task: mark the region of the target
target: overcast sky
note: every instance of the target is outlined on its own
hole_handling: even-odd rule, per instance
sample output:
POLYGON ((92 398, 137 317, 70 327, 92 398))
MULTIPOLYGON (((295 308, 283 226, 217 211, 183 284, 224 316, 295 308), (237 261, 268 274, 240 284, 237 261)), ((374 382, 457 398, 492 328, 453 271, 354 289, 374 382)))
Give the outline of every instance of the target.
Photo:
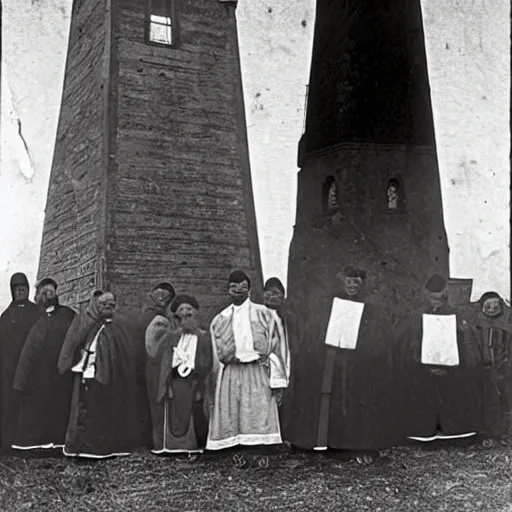
MULTIPOLYGON (((451 276, 475 278, 474 296, 491 288, 509 297, 509 121, 510 55, 509 0, 425 0, 423 4, 428 56, 446 223, 451 251, 451 276)), ((0 307, 4 307, 10 299, 8 280, 13 271, 25 271, 33 283, 36 275, 47 187, 58 119, 72 0, 3 0, 2 139, 0 178, 0 203, 4 220, 0 225, 0 307), (17 136, 19 119, 29 152, 17 136)), ((261 253, 265 278, 275 274, 286 280, 288 248, 292 233, 295 212, 297 144, 302 131, 305 87, 308 81, 314 18, 314 0, 240 0, 237 11, 252 171, 261 253)))

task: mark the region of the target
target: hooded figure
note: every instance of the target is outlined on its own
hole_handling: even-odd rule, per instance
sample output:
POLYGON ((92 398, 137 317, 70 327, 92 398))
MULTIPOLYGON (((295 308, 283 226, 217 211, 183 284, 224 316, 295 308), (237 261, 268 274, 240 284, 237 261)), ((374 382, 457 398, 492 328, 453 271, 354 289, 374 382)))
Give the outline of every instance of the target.
POLYGON ((148 359, 148 369, 156 374, 155 379, 148 379, 148 396, 151 407, 153 430, 153 454, 174 453, 186 453, 190 454, 202 452, 206 439, 206 421, 203 410, 204 381, 212 366, 212 347, 208 332, 200 329, 197 316, 199 305, 194 296, 180 295, 175 298, 170 309, 179 326, 176 330, 169 319, 160 315, 156 316, 146 330, 146 348, 148 359))
POLYGON ((445 278, 434 274, 426 283, 424 291, 427 299, 425 306, 411 312, 398 323, 395 329, 397 349, 396 358, 398 362, 397 378, 400 383, 400 395, 397 399, 401 409, 397 415, 401 420, 401 426, 404 436, 414 440, 426 442, 441 439, 449 439, 470 437, 480 432, 483 426, 482 422, 480 389, 481 383, 480 358, 475 341, 469 334, 469 326, 459 311, 449 306, 445 278))
POLYGON ((512 389, 511 385, 512 377, 512 325, 510 315, 510 311, 499 294, 495 292, 485 292, 478 301, 479 309, 469 320, 472 336, 478 348, 482 373, 482 385, 481 396, 484 419, 484 437, 499 439, 510 434, 511 421, 510 416, 512 406, 512 389))
POLYGON ((146 365, 153 360, 147 360, 145 344, 146 329, 156 316, 167 317, 174 329, 176 327, 173 316, 168 314, 168 309, 176 294, 173 286, 167 282, 159 282, 147 296, 147 301, 138 316, 135 327, 135 334, 133 337, 133 348, 136 365, 136 378, 137 386, 135 399, 138 405, 138 413, 141 423, 143 442, 145 447, 150 448, 153 446, 152 439, 152 428, 150 407, 148 401, 148 387, 154 385, 146 380, 146 376, 154 381, 157 369, 149 370, 146 365))
POLYGON ((39 317, 40 312, 37 306, 29 300, 29 283, 24 273, 16 273, 11 278, 10 285, 12 297, 12 302, 0 317, 0 387, 1 391, 0 402, 0 414, 1 448, 2 453, 11 453, 11 447, 14 441, 14 434, 17 422, 21 394, 12 388, 14 376, 21 352, 29 331, 39 317))
POLYGON ((70 375, 61 376, 57 369, 57 360, 66 334, 76 313, 70 308, 59 304, 57 292, 57 284, 53 279, 45 278, 37 285, 36 292, 37 301, 42 313, 37 321, 30 330, 19 359, 12 387, 22 394, 22 398, 13 448, 22 450, 59 448, 63 446, 67 422, 69 417, 69 405, 72 387, 72 380, 70 375))
POLYGON ((291 373, 293 393, 290 403, 286 404, 284 438, 297 448, 327 451, 345 456, 340 450, 347 451, 360 462, 371 462, 373 456, 378 456, 378 450, 391 447, 397 441, 392 404, 394 391, 392 375, 392 327, 389 314, 384 307, 365 300, 366 271, 348 265, 333 281, 334 288, 322 296, 311 297, 310 309, 305 326, 293 355, 291 373))
POLYGON ((69 421, 65 438, 64 455, 98 459, 115 456, 127 455, 142 445, 140 420, 137 416, 137 405, 134 401, 136 383, 135 378, 135 362, 130 350, 131 338, 130 331, 125 321, 114 316, 116 305, 115 296, 109 292, 95 291, 85 312, 77 317, 70 328, 62 347, 58 363, 59 372, 64 375, 74 375, 74 384, 69 421))

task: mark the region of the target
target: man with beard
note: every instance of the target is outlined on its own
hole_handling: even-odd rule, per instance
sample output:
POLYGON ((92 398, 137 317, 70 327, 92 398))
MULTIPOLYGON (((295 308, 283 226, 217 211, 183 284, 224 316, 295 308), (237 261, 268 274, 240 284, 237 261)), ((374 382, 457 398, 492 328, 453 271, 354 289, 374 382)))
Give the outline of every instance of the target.
POLYGON ((29 283, 24 273, 16 273, 11 278, 10 285, 12 297, 12 302, 0 317, 0 384, 1 388, 0 407, 1 449, 2 453, 6 454, 11 452, 18 415, 20 398, 19 393, 12 388, 14 375, 25 340, 31 328, 39 317, 39 310, 35 304, 29 300, 29 283))
MULTIPOLYGON (((151 449, 152 443, 152 428, 150 407, 148 401, 148 387, 154 387, 157 379, 157 368, 147 367, 153 361, 146 358, 145 340, 146 329, 156 316, 166 317, 168 309, 176 294, 173 286, 167 282, 159 282, 147 296, 147 301, 138 316, 135 328, 135 336, 133 336, 134 346, 134 356, 136 363, 136 381, 137 385, 136 394, 134 398, 137 404, 144 446, 151 449)), ((172 316, 170 319, 174 326, 174 319, 172 316)))
POLYGON ((60 305, 57 293, 57 284, 52 278, 45 278, 37 285, 36 292, 37 301, 42 311, 41 315, 30 331, 19 359, 12 387, 22 395, 13 448, 21 450, 35 450, 63 447, 69 413, 69 408, 72 386, 72 379, 70 375, 61 376, 57 369, 57 362, 64 339, 76 313, 68 307, 60 305))
POLYGON ((179 326, 176 330, 169 319, 160 315, 156 316, 146 330, 146 348, 151 368, 156 368, 156 386, 152 388, 148 386, 148 396, 151 406, 153 430, 153 454, 187 454, 192 462, 203 450, 206 440, 207 427, 203 409, 204 389, 204 381, 212 366, 212 347, 209 333, 199 328, 197 313, 200 306, 194 297, 186 295, 178 295, 174 300, 170 309, 179 326))
POLYGON ((482 367, 482 402, 484 418, 484 434, 488 439, 484 441, 485 446, 492 444, 493 439, 504 441, 504 437, 509 435, 510 427, 511 400, 512 362, 512 325, 508 309, 503 300, 498 293, 490 291, 483 294, 478 303, 479 309, 470 321, 471 334, 478 348, 482 367))
POLYGON ((469 334, 469 327, 461 315, 449 306, 445 278, 435 274, 427 282, 425 288, 427 301, 426 305, 408 314, 396 325, 397 357, 399 367, 398 378, 402 392, 397 398, 402 409, 399 414, 404 437, 419 441, 428 442, 440 439, 454 439, 470 437, 481 431, 482 423, 480 389, 481 381, 480 359, 476 344, 469 334))
POLYGON ((90 303, 85 312, 77 317, 70 328, 63 344, 58 363, 58 370, 63 375, 74 375, 74 384, 69 421, 65 438, 64 455, 98 459, 116 456, 128 455, 141 445, 140 426, 137 417, 137 407, 133 400, 135 388, 135 363, 130 352, 130 332, 125 321, 114 316, 116 301, 114 294, 108 292, 96 291, 93 295, 90 303))
MULTIPOLYGON (((285 288, 281 281, 276 277, 271 277, 266 282, 264 286, 264 303, 266 307, 275 312, 276 316, 276 326, 279 332, 279 336, 281 343, 280 352, 284 360, 287 379, 290 380, 290 372, 291 368, 290 357, 289 338, 291 326, 290 318, 285 307, 285 288)), ((282 410, 283 396, 276 396, 278 402, 280 421, 282 424, 282 410)), ((290 400, 289 387, 287 390, 287 399, 290 400)))
MULTIPOLYGON (((214 362, 211 374, 213 388, 209 403, 210 420, 206 449, 211 450, 219 450, 241 445, 247 446, 266 445, 280 445, 282 441, 279 424, 277 398, 288 383, 284 356, 281 353, 282 342, 276 324, 276 315, 265 306, 253 303, 249 297, 251 282, 249 277, 243 271, 233 271, 229 277, 227 290, 233 302, 213 319, 210 329, 213 346, 213 354, 214 362)), ((260 467, 267 467, 269 462, 268 456, 253 458, 260 467)), ((246 468, 248 461, 238 454, 234 458, 235 464, 246 468)))
POLYGON ((348 265, 337 277, 334 291, 314 299, 306 326, 292 360, 292 380, 293 396, 287 409, 284 436, 294 447, 340 454, 340 450, 347 451, 349 456, 355 456, 359 463, 369 463, 379 450, 392 446, 396 440, 392 404, 394 389, 392 375, 392 331, 390 317, 385 308, 365 301, 364 285, 366 278, 366 272, 348 265))

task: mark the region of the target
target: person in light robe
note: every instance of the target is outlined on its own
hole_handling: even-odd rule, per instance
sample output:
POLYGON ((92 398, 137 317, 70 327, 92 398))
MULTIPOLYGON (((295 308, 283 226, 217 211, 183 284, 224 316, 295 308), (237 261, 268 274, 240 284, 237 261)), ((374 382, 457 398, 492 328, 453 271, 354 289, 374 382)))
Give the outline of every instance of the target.
POLYGON ((66 456, 96 459, 128 455, 142 445, 140 425, 137 416, 137 404, 134 399, 136 395, 136 367, 130 347, 132 342, 129 325, 124 318, 115 316, 116 299, 113 293, 98 291, 93 294, 86 311, 78 316, 70 327, 63 345, 58 362, 58 369, 61 374, 73 376, 74 384, 71 407, 63 451, 66 456))
MULTIPOLYGON (((279 331, 279 335, 281 342, 280 352, 285 362, 286 374, 288 381, 290 380, 290 373, 291 369, 289 341, 292 331, 292 324, 290 316, 286 310, 285 303, 285 288, 281 281, 276 277, 271 277, 266 282, 264 286, 264 305, 271 310, 275 312, 276 316, 276 324, 279 331)), ((282 412, 284 397, 278 397, 278 400, 281 404, 279 411, 281 426, 283 417, 282 412)), ((291 390, 288 388, 286 391, 286 396, 289 400, 291 390)))
POLYGON ((204 382, 211 369, 212 363, 212 347, 209 333, 199 327, 198 316, 199 304, 194 297, 187 295, 178 295, 173 301, 170 310, 176 320, 171 322, 167 317, 158 314, 151 322, 146 331, 146 348, 148 360, 148 371, 157 371, 156 378, 147 381, 156 385, 148 387, 148 397, 151 408, 153 429, 153 454, 187 454, 192 462, 203 450, 206 439, 207 426, 203 408, 204 394, 204 382))
POLYGON ((29 331, 40 316, 40 312, 37 306, 29 300, 29 281, 24 273, 16 273, 11 277, 10 284, 12 302, 0 317, 0 426, 1 438, 0 449, 3 454, 11 453, 18 416, 20 401, 20 393, 13 389, 12 385, 19 358, 29 331))
POLYGON ((464 438, 474 436, 482 431, 481 397, 479 391, 481 384, 480 360, 477 345, 469 334, 469 326, 463 316, 447 304, 448 297, 445 278, 435 274, 425 283, 426 305, 411 312, 398 322, 395 331, 399 369, 398 376, 402 391, 398 401, 402 405, 400 414, 403 436, 413 440, 426 442, 440 440, 464 438))
POLYGON ((512 325, 509 309, 499 294, 493 291, 484 293, 478 302, 479 309, 469 321, 471 332, 479 351, 483 373, 482 382, 482 403, 484 414, 484 445, 491 446, 493 439, 502 442, 510 435, 512 402, 512 325))
MULTIPOLYGON (((276 323, 276 314, 263 305, 253 303, 249 297, 251 285, 250 278, 243 271, 233 271, 229 277, 228 288, 232 303, 212 320, 210 328, 213 350, 213 367, 210 377, 211 386, 207 405, 209 413, 209 429, 206 448, 210 450, 220 450, 240 446, 273 446, 282 444, 278 413, 278 400, 288 383, 285 358, 281 353, 282 342, 276 323)), ((255 455, 252 462, 263 468, 268 466, 270 458, 266 455, 255 455)), ((234 458, 235 464, 244 468, 250 463, 243 454, 237 453, 234 458)))
MULTIPOLYGON (((153 447, 152 436, 152 432, 151 413, 148 400, 148 387, 156 385, 154 381, 157 378, 158 370, 155 366, 152 371, 147 372, 147 367, 148 361, 146 357, 145 338, 147 329, 149 325, 156 316, 166 317, 169 308, 176 294, 174 287, 169 282, 158 282, 147 296, 147 300, 136 319, 135 332, 133 339, 135 344, 133 348, 134 356, 136 363, 137 394, 134 398, 138 404, 138 416, 141 424, 142 434, 144 441, 144 445, 148 448, 153 447)), ((169 318, 174 325, 174 317, 170 316, 169 318)))
POLYGON ((70 375, 60 375, 57 369, 57 363, 60 351, 67 332, 76 314, 71 308, 61 305, 57 293, 57 284, 52 278, 44 278, 36 287, 37 303, 41 310, 41 314, 30 330, 20 356, 12 384, 14 390, 21 394, 21 402, 13 444, 13 448, 19 450, 34 450, 59 449, 63 447, 69 412, 69 406, 72 389, 72 379, 70 375))
POLYGON ((370 463, 380 452, 396 443, 393 407, 394 393, 392 358, 392 329, 390 316, 385 307, 365 301, 366 271, 348 265, 333 281, 334 290, 327 290, 326 295, 312 297, 310 311, 292 359, 292 381, 293 395, 286 411, 284 438, 295 448, 325 452, 337 457, 354 458, 361 463, 370 463))

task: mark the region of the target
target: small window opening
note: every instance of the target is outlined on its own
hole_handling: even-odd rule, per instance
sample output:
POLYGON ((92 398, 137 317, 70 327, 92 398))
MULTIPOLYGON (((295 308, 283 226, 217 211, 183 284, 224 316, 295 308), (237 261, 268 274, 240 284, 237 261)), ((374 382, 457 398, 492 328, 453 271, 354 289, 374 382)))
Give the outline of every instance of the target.
POLYGON ((399 206, 400 194, 400 185, 397 179, 393 178, 388 181, 387 190, 387 206, 388 210, 393 211, 397 211, 399 206))
POLYGON ((325 212, 330 213, 336 213, 339 209, 337 191, 337 185, 335 179, 331 176, 324 181, 323 187, 323 208, 325 212))
POLYGON ((147 36, 149 42, 168 46, 176 45, 176 18, 174 10, 174 0, 149 0, 148 13, 148 23, 147 36))
POLYGON ((150 41, 162 44, 168 45, 172 45, 172 31, 171 16, 158 16, 151 13, 150 24, 150 41))

